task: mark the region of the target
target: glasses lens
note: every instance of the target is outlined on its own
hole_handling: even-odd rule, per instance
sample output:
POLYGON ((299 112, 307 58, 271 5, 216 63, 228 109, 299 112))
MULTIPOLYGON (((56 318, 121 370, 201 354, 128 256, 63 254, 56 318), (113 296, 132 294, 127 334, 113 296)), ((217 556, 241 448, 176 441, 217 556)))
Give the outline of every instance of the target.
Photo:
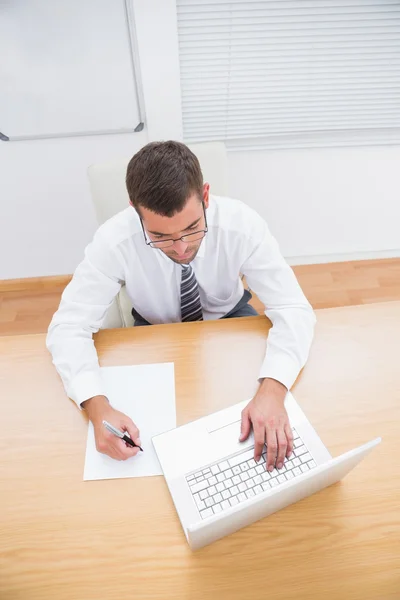
POLYGON ((150 242, 150 246, 154 248, 164 248, 172 246, 174 242, 172 241, 174 240, 167 240, 163 241, 154 241, 150 242))
MULTIPOLYGON (((206 232, 204 231, 198 231, 191 234, 186 235, 181 238, 182 241, 189 243, 200 239, 204 237, 206 232)), ((151 241, 150 246, 154 248, 165 248, 173 246, 175 240, 162 240, 160 241, 151 241)))
POLYGON ((202 238, 205 236, 205 231, 199 231, 194 233, 186 235, 182 237, 182 241, 187 242, 192 242, 202 238))

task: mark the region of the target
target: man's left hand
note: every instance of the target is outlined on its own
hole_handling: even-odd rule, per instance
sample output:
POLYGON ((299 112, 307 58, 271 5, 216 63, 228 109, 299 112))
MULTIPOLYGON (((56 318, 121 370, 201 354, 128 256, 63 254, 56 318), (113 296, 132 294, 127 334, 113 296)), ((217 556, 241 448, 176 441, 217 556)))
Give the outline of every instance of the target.
POLYGON ((265 443, 267 447, 267 454, 266 467, 271 472, 274 467, 281 468, 285 458, 289 458, 293 450, 293 436, 287 413, 283 403, 288 389, 279 382, 273 379, 265 378, 262 382, 258 391, 255 396, 249 403, 242 412, 240 442, 246 441, 253 426, 255 444, 254 453, 254 458, 258 463, 265 443))

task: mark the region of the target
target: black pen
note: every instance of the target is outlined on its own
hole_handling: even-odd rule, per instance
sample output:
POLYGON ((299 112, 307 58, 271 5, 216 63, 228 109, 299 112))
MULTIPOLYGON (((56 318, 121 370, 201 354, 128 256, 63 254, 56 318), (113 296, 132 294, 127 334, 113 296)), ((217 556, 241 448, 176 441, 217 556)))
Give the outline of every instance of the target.
POLYGON ((108 431, 109 431, 133 447, 138 447, 142 452, 143 450, 141 447, 134 443, 134 441, 127 435, 107 422, 108 421, 103 420, 103 424, 108 431))

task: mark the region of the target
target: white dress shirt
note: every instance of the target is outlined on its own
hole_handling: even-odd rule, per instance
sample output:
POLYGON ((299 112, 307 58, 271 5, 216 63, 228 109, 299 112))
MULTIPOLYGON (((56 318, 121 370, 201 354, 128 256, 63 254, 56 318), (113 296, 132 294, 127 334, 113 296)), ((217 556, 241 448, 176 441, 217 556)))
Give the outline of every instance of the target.
MULTIPOLYGON (((124 282, 135 311, 152 324, 180 322, 180 288, 182 268, 158 249, 153 249, 145 243, 140 221, 135 210, 130 206, 102 225, 85 251, 84 259, 77 268, 72 280, 63 293, 61 303, 50 324, 47 339, 47 345, 67 393, 78 405, 96 395, 105 395, 92 334, 100 329, 107 310, 124 282)), ((243 295, 243 285, 239 275, 244 274, 250 287, 266 307, 265 313, 273 325, 268 337, 266 354, 260 370, 260 378, 273 377, 290 389, 307 359, 312 339, 315 320, 314 314, 291 269, 281 255, 277 244, 264 221, 257 213, 242 202, 228 198, 210 196, 210 203, 207 211, 208 231, 192 264, 198 282, 204 320, 220 319, 236 305, 243 295)))

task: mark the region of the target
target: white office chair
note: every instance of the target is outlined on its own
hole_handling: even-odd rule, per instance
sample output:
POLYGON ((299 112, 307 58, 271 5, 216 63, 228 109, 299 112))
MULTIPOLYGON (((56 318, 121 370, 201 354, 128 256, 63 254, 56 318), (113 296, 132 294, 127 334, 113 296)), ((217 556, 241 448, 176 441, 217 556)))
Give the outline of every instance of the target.
MULTIPOLYGON (((130 157, 124 159, 93 165, 88 168, 88 174, 93 202, 99 226, 118 212, 125 209, 130 204, 125 182, 126 171, 130 157)), ((218 142, 189 145, 190 148, 198 158, 203 172, 204 180, 210 184, 211 193, 222 196, 227 195, 228 181, 228 165, 225 144, 218 142)), ((133 326, 134 322, 131 312, 132 306, 124 285, 108 310, 102 325, 102 329, 125 327, 133 326)))

